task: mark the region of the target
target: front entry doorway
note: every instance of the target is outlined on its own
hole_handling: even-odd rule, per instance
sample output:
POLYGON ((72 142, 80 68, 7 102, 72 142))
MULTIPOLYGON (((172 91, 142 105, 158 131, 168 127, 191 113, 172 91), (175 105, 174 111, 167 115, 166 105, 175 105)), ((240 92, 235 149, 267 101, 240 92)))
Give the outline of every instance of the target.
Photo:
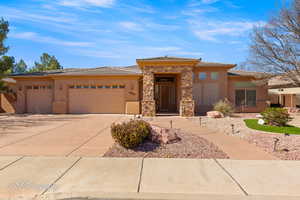
POLYGON ((177 102, 176 83, 176 76, 172 75, 168 76, 156 76, 155 79, 155 91, 156 111, 158 113, 176 113, 177 111, 177 102))

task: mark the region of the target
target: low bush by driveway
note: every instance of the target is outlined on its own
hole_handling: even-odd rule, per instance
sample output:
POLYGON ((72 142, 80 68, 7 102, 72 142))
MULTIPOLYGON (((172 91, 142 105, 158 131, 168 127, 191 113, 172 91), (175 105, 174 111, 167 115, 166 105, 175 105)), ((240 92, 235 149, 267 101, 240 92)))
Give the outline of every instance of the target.
POLYGON ((229 157, 221 150, 217 146, 203 138, 198 136, 194 134, 183 132, 177 133, 180 140, 176 142, 168 144, 159 144, 148 140, 137 147, 132 149, 127 149, 117 144, 110 148, 104 155, 104 157, 144 157, 165 158, 200 158, 205 159, 214 158, 225 159, 229 157))

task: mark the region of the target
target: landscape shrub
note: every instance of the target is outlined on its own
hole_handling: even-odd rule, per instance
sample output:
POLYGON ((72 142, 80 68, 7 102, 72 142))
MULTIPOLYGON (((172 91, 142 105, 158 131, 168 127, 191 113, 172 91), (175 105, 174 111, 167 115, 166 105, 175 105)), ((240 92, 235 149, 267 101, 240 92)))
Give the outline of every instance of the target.
POLYGON ((113 138, 117 143, 126 148, 132 148, 136 147, 142 143, 146 138, 150 136, 151 131, 151 127, 150 124, 142 120, 131 120, 128 122, 124 122, 120 124, 115 124, 115 123, 111 125, 111 133, 113 138))
POLYGON ((289 114, 287 109, 281 108, 277 108, 272 107, 268 108, 264 111, 261 114, 263 118, 264 119, 266 124, 274 126, 286 126, 288 122, 290 122, 292 119, 289 114))
POLYGON ((221 100, 219 101, 215 104, 214 105, 214 110, 217 111, 221 112, 224 116, 230 116, 234 111, 234 109, 230 102, 226 99, 225 100, 221 100))

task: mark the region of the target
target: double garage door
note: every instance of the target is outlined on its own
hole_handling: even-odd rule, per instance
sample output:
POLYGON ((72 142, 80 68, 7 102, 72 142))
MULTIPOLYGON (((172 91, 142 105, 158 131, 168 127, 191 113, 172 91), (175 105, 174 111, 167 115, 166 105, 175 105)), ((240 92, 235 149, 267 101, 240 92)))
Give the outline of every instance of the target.
POLYGON ((125 112, 125 106, 124 89, 118 88, 102 89, 98 89, 85 88, 77 89, 69 89, 69 98, 68 96, 69 102, 68 104, 69 108, 69 113, 79 114, 82 113, 106 113, 119 114, 125 112))
MULTIPOLYGON (((68 91, 68 113, 76 114, 97 113, 105 113, 120 114, 125 112, 125 88, 103 88, 99 89, 93 88, 75 88, 71 89, 71 87, 68 91)), ((26 97, 26 101, 27 113, 41 114, 52 113, 53 95, 53 88, 46 86, 30 86, 27 90, 26 97)))

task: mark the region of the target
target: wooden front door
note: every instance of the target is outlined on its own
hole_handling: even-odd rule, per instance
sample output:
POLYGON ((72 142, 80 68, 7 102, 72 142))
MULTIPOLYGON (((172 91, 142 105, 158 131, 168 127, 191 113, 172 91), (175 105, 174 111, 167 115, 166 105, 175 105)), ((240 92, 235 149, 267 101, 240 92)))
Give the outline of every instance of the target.
POLYGON ((175 81, 169 81, 171 82, 165 81, 167 82, 156 82, 155 90, 156 110, 159 113, 175 113, 176 111, 176 88, 175 81))

